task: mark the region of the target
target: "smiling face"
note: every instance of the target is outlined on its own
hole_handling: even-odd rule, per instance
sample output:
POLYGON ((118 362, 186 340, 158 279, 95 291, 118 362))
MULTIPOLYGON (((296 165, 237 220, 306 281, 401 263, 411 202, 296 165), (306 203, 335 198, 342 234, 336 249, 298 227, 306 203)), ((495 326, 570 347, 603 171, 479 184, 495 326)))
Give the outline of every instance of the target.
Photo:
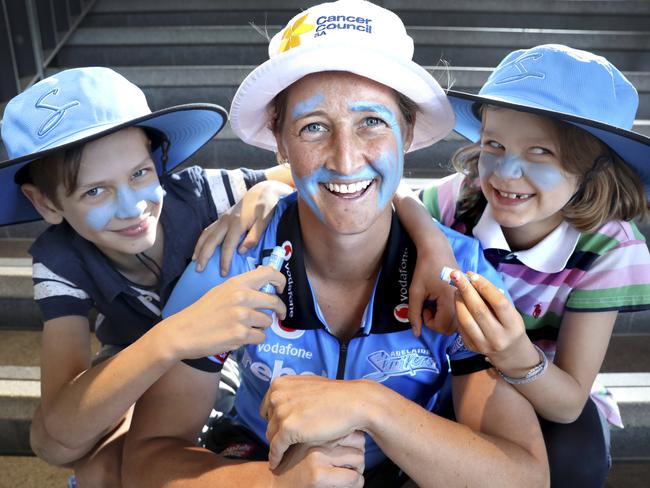
POLYGON ((325 72, 308 75, 292 85, 287 92, 285 109, 276 134, 279 154, 290 161, 293 176, 301 201, 324 224, 333 231, 345 234, 359 233, 370 227, 383 212, 390 212, 389 204, 402 176, 404 150, 411 141, 412 131, 400 112, 398 98, 392 89, 363 77, 344 72, 325 72))
POLYGON ((68 196, 61 185, 57 191, 60 214, 81 236, 93 243, 108 256, 118 253, 133 254, 145 251, 153 245, 156 239, 158 222, 162 207, 163 190, 160 185, 154 163, 151 158, 148 141, 142 129, 128 128, 89 143, 84 147, 80 163, 76 189, 68 196))
POLYGON ((528 113, 486 106, 484 111, 481 135, 481 153, 478 165, 481 187, 487 201, 491 204, 495 220, 501 225, 508 240, 537 242, 553 230, 564 219, 560 211, 569 201, 578 188, 578 177, 567 172, 562 164, 557 126, 550 119, 528 113))

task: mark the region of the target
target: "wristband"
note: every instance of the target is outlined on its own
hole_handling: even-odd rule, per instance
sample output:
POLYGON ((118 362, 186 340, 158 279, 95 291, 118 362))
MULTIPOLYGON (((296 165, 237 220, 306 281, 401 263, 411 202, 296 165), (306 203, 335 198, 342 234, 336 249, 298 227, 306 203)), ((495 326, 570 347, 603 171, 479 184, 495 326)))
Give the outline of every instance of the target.
POLYGON ((533 343, 533 345, 539 354, 540 362, 526 373, 523 377, 517 378, 509 376, 496 368, 497 373, 507 382, 514 385, 530 383, 540 377, 544 373, 548 366, 548 361, 545 354, 538 346, 533 343))

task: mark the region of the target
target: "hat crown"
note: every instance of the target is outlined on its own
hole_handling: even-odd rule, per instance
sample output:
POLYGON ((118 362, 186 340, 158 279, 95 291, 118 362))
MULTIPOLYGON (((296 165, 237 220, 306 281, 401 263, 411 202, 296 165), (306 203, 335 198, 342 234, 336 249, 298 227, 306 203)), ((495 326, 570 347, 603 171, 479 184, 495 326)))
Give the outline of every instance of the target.
POLYGON ((638 106, 638 94, 634 87, 620 71, 605 58, 588 52, 561 45, 550 44, 512 52, 496 67, 478 94, 482 96, 585 118, 628 130, 632 129, 638 106))
POLYGON ((364 0, 340 0, 316 5, 294 16, 281 31, 274 36, 269 44, 269 58, 273 58, 293 49, 325 47, 330 45, 347 44, 351 46, 370 45, 375 49, 381 49, 394 56, 411 60, 414 52, 413 39, 407 34, 405 26, 399 17, 391 11, 364 0))
POLYGON ((88 135, 88 131, 99 131, 151 113, 143 93, 139 88, 111 69, 98 67, 90 67, 65 70, 40 81, 11 100, 6 106, 2 123, 2 138, 10 160, 81 139, 88 135))

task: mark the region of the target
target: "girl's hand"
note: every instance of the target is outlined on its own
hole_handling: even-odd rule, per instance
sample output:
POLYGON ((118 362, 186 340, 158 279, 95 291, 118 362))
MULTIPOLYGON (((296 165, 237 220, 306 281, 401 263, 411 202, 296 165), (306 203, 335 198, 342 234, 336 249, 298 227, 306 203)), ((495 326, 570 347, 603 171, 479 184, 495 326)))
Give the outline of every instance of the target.
POLYGON ((196 244, 192 259, 197 261, 196 271, 202 272, 217 246, 221 245, 221 275, 224 276, 228 273, 233 255, 242 235, 246 234, 238 249, 238 253, 243 253, 258 243, 272 216, 277 202, 283 197, 294 190, 289 185, 276 181, 263 181, 253 186, 236 205, 214 222, 204 229, 196 244))
POLYGON ((269 454, 269 465, 272 470, 279 465, 288 448, 295 444, 321 444, 344 437, 362 428, 361 421, 355 413, 360 409, 354 408, 363 405, 363 396, 358 389, 362 382, 351 380, 334 380, 315 375, 281 376, 274 379, 261 404, 260 413, 268 422, 266 435, 270 445, 269 454))
POLYGON ((494 286, 490 281, 475 273, 468 273, 469 279, 461 272, 456 270, 451 273, 451 280, 457 289, 455 299, 457 319, 459 323, 459 330, 467 347, 485 355, 495 367, 512 377, 523 377, 527 371, 539 362, 539 356, 526 334, 524 323, 519 313, 503 291, 494 286))

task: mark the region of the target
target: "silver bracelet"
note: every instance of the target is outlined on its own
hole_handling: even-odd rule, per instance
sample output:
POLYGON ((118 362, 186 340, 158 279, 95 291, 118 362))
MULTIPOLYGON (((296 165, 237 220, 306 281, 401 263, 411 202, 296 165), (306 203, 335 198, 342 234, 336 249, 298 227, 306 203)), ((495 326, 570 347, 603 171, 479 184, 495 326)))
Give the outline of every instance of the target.
POLYGON ((544 373, 548 366, 548 361, 545 354, 537 345, 532 344, 539 354, 540 358, 540 362, 526 373, 523 377, 519 378, 512 377, 507 375, 495 367, 498 374, 507 382, 511 384, 527 384, 537 379, 544 373))

